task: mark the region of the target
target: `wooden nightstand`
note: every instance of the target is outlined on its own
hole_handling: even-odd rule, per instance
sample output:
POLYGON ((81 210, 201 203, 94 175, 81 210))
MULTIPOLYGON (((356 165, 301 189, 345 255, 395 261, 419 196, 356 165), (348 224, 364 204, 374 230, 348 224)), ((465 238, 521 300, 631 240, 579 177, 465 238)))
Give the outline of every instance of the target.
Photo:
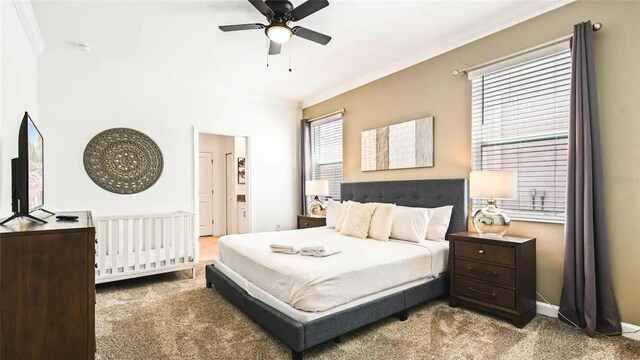
POLYGON ((501 238, 485 236, 472 232, 451 233, 449 240, 450 302, 450 306, 454 307, 461 304, 499 316, 507 318, 518 328, 524 327, 536 314, 536 261, 535 238, 529 238, 505 236, 501 238))
POLYGON ((305 215, 298 215, 297 220, 297 229, 301 229, 326 226, 326 217, 317 217, 305 215))

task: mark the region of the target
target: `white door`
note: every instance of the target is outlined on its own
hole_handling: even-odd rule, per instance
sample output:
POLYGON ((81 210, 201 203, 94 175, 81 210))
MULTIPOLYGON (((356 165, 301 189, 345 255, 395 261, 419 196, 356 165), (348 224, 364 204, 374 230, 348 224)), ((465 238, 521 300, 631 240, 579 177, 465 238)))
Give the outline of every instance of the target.
POLYGON ((213 235, 213 153, 200 152, 199 157, 199 225, 199 236, 206 236, 213 235))
POLYGON ((236 204, 235 185, 236 168, 235 159, 233 154, 226 154, 226 209, 227 233, 232 234, 237 233, 234 220, 235 216, 235 202, 236 204))

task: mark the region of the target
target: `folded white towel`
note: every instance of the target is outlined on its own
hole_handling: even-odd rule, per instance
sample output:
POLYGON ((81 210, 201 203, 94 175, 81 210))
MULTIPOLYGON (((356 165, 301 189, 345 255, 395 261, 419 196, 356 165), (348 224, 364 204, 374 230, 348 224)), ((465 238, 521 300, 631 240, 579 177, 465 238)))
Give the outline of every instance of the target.
POLYGON ((296 254, 298 253, 298 249, 291 245, 277 244, 271 244, 269 249, 273 252, 277 253, 290 254, 296 254))
POLYGON ((316 251, 323 252, 325 251, 325 247, 322 245, 316 245, 312 246, 309 246, 301 247, 300 250, 311 251, 316 251))
POLYGON ((323 246, 317 246, 313 247, 304 247, 300 249, 300 254, 304 256, 324 257, 333 255, 337 254, 341 252, 341 250, 324 248, 326 247, 323 246))

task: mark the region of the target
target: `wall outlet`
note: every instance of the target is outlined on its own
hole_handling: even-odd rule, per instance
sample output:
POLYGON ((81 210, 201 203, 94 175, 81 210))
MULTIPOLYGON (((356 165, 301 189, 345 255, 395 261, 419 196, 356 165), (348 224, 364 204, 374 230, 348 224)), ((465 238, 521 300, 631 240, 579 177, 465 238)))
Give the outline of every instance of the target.
POLYGON ((276 224, 275 229, 276 227, 276 231, 280 231, 280 225, 278 224, 276 224))

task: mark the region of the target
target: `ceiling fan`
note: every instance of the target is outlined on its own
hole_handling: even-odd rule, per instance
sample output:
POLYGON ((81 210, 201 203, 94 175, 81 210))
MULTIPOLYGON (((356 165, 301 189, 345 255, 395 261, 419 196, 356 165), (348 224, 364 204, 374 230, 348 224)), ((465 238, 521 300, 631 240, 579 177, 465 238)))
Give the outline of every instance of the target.
POLYGON ((324 8, 330 4, 327 0, 309 0, 294 8, 291 2, 286 0, 248 0, 258 11, 264 15, 269 23, 269 25, 264 25, 259 23, 232 25, 218 26, 224 32, 245 30, 264 29, 266 36, 270 39, 269 44, 269 55, 276 55, 281 53, 281 45, 286 42, 294 35, 324 45, 328 44, 331 39, 331 37, 300 26, 288 27, 289 22, 296 22, 324 8))

